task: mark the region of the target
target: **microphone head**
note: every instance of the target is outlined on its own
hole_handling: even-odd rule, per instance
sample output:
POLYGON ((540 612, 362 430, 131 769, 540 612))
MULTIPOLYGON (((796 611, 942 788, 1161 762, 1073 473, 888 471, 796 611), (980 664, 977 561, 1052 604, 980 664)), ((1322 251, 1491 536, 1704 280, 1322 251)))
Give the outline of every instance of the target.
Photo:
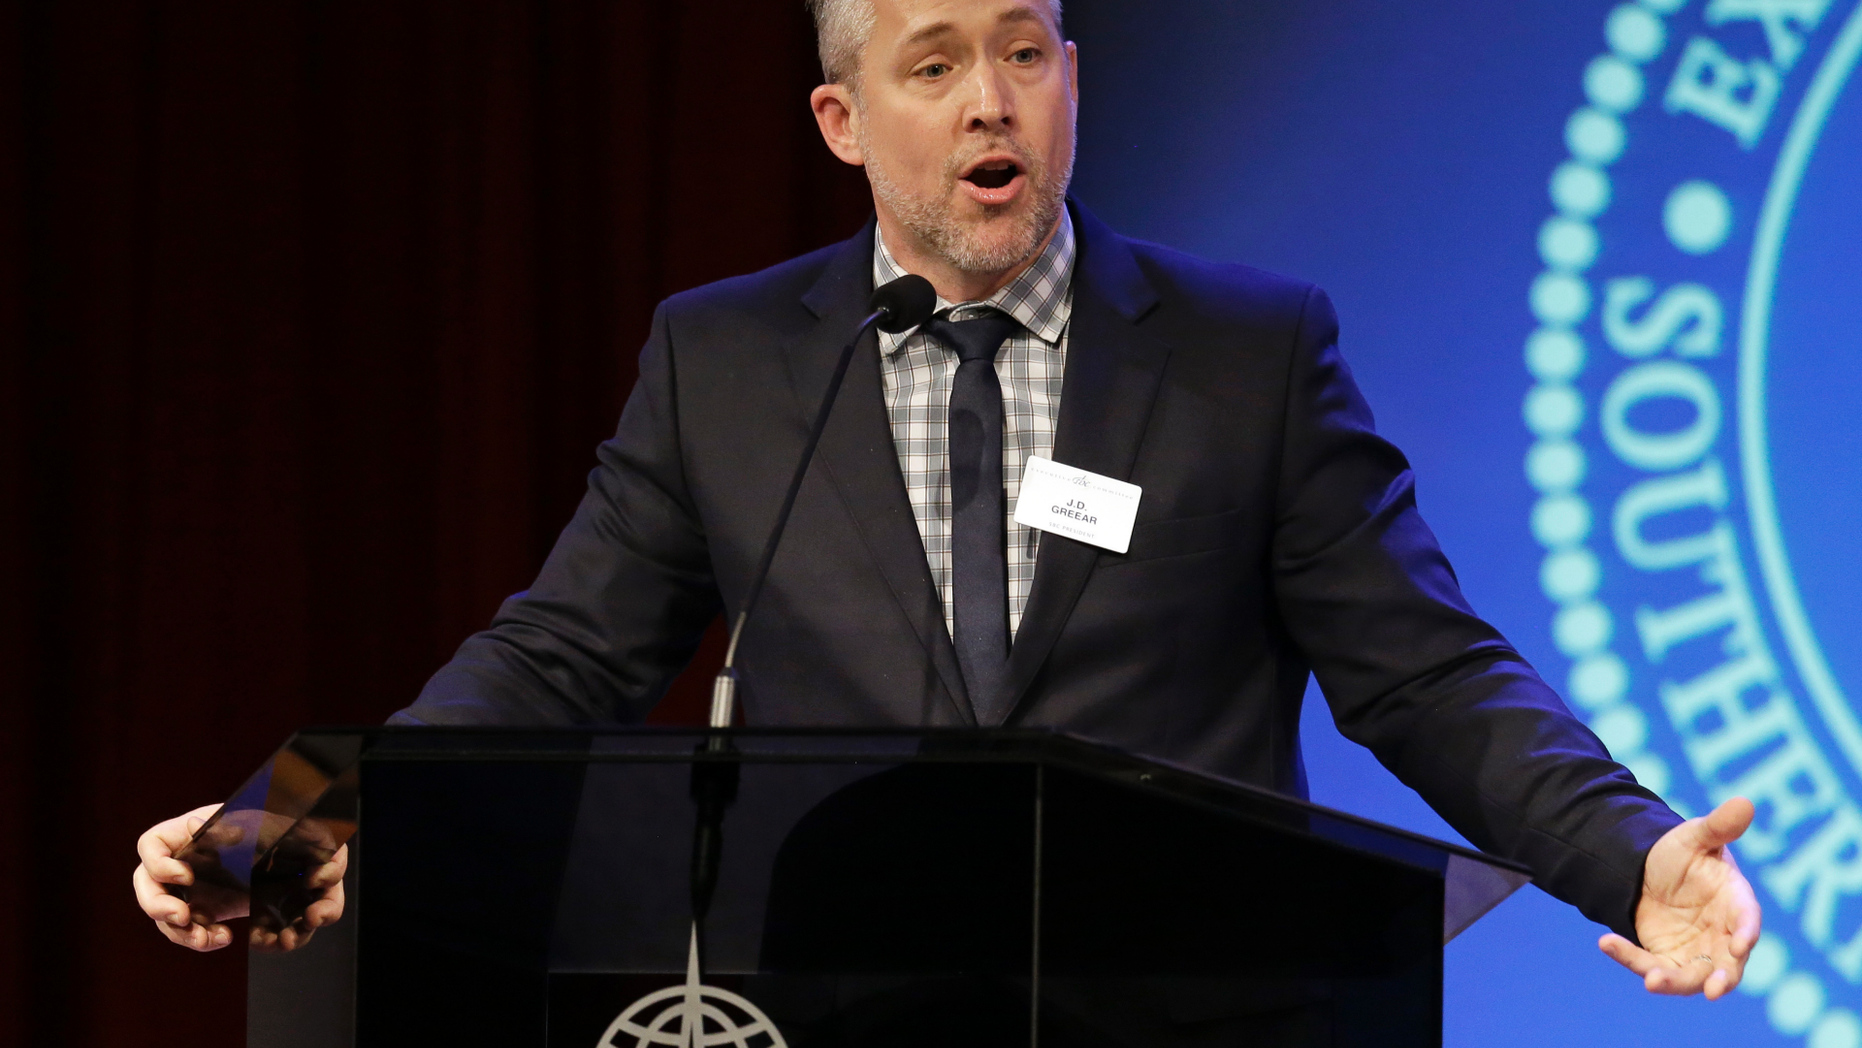
POLYGON ((876 288, 869 300, 869 311, 887 314, 877 323, 881 331, 896 334, 915 328, 930 319, 936 308, 936 293, 930 282, 921 276, 908 274, 876 288))

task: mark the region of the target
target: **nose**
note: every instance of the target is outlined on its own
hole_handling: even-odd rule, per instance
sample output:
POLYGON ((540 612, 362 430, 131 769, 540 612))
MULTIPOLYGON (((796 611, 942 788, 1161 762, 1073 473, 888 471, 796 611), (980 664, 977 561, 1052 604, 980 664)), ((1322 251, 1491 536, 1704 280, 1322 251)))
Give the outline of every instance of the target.
POLYGON ((1006 132, 1013 128, 1015 119, 1009 85, 1005 83, 993 63, 982 63, 972 74, 964 129, 971 132, 1006 132))

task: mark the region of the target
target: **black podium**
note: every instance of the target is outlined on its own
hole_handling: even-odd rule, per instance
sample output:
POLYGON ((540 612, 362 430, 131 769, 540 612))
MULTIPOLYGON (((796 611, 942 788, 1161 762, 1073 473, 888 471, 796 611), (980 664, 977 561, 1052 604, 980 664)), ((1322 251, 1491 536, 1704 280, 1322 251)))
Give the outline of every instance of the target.
POLYGON ((1023 730, 938 732, 327 729, 299 732, 251 778, 185 856, 199 870, 196 905, 238 907, 249 891, 255 920, 280 925, 302 910, 299 877, 346 840, 352 845, 349 914, 295 953, 251 955, 248 1044, 277 1048, 426 1044, 626 1048, 654 1045, 821 1046, 1330 1044, 1396 1046, 1440 1044, 1442 944, 1528 880, 1524 870, 1481 854, 1057 733, 1023 730))

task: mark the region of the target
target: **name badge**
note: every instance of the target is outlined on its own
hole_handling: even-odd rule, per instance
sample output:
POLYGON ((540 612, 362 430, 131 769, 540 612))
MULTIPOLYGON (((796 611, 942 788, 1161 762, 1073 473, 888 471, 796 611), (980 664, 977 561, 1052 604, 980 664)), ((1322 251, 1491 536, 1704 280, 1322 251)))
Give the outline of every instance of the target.
POLYGON ((1024 467, 1014 520, 1021 525, 1064 536, 1122 554, 1127 552, 1142 491, 1142 487, 1032 455, 1024 467))

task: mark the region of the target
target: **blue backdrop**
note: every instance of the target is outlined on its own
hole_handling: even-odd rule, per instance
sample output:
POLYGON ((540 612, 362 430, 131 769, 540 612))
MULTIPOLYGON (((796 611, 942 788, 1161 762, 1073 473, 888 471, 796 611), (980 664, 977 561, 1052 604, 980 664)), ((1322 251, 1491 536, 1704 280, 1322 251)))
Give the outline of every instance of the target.
MULTIPOLYGON (((1735 793, 1754 798, 1760 817, 1738 855, 1766 905, 1767 931, 1741 992, 1720 1003, 1652 998, 1594 947, 1600 929, 1531 888, 1448 948, 1447 1044, 1673 1043, 1862 1046, 1862 725, 1846 692, 1862 689, 1856 529, 1862 498, 1854 461, 1862 275, 1862 88, 1851 76, 1862 46, 1862 0, 1643 0, 1639 2, 1286 0, 1264 3, 1074 0, 1067 27, 1082 49, 1082 140, 1075 192, 1119 230, 1216 259, 1243 261, 1325 285, 1341 310, 1346 352, 1387 433, 1411 454, 1424 507, 1478 609, 1505 631, 1639 778, 1691 815, 1735 793)), ((1315 694, 1304 723, 1315 800, 1454 840, 1452 832, 1363 752, 1339 739, 1315 694)))

